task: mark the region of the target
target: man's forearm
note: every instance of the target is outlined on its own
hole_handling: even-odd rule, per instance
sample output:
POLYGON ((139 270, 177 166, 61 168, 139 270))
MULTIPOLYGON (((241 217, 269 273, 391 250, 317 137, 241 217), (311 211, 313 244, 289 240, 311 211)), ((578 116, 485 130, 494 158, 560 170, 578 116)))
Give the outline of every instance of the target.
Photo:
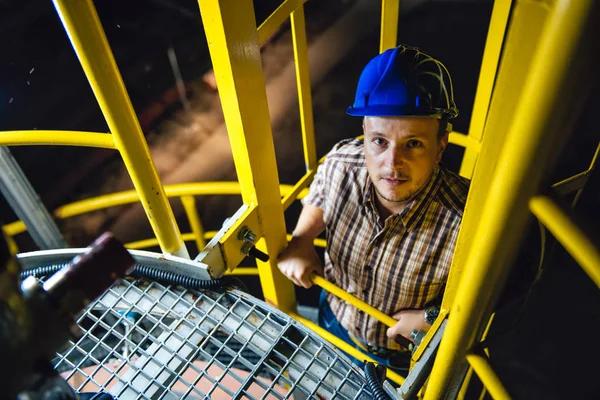
POLYGON ((293 232, 293 238, 313 241, 318 235, 324 231, 326 226, 323 217, 324 213, 323 210, 317 207, 309 205, 305 205, 303 208, 297 223, 296 227, 293 232))

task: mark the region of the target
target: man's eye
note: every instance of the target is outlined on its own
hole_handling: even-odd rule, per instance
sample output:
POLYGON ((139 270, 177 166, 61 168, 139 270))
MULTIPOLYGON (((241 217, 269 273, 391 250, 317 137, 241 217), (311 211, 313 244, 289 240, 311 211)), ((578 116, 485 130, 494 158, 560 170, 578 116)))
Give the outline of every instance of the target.
POLYGON ((373 141, 374 144, 378 146, 385 146, 386 142, 384 139, 380 138, 374 138, 373 141))
POLYGON ((422 142, 421 142, 417 140, 411 140, 407 142, 407 147, 410 148, 418 148, 423 146, 422 142))

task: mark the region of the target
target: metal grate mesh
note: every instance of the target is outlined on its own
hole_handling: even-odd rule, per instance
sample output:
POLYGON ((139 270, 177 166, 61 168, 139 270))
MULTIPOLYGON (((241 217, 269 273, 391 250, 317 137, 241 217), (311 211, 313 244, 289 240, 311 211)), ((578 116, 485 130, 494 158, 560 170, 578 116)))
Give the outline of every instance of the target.
POLYGON ((77 322, 84 334, 75 342, 69 342, 67 349, 53 360, 56 369, 79 392, 105 391, 120 399, 150 398, 155 399, 231 399, 306 399, 371 399, 362 375, 345 356, 281 312, 239 291, 193 291, 152 282, 123 280, 107 291, 84 312, 77 322))

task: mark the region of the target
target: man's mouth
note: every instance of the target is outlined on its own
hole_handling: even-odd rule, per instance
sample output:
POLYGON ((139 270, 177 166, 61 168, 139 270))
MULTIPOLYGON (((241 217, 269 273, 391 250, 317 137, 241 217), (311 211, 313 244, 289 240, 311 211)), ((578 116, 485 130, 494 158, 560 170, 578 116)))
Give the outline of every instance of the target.
POLYGON ((409 181, 409 179, 404 177, 398 178, 385 177, 381 179, 389 185, 399 185, 409 181))

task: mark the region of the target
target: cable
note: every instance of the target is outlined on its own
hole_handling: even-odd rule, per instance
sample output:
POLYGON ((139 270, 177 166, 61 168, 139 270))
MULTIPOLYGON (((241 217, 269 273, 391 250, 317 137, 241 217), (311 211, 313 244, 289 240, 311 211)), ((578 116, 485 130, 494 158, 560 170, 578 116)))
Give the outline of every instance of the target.
MULTIPOLYGON (((147 279, 171 285, 178 285, 188 289, 196 289, 194 290, 209 289, 227 286, 233 282, 232 278, 227 276, 219 279, 210 280, 206 280, 184 276, 171 271, 166 271, 140 264, 136 264, 130 275, 135 278, 147 279)), ((30 276, 45 277, 54 274, 70 263, 61 263, 59 264, 53 264, 24 271, 21 272, 21 278, 24 279, 30 276)))
POLYGON ((376 373, 375 364, 371 362, 366 362, 364 369, 367 385, 372 395, 374 400, 391 400, 390 398, 383 388, 382 384, 379 378, 376 373))

